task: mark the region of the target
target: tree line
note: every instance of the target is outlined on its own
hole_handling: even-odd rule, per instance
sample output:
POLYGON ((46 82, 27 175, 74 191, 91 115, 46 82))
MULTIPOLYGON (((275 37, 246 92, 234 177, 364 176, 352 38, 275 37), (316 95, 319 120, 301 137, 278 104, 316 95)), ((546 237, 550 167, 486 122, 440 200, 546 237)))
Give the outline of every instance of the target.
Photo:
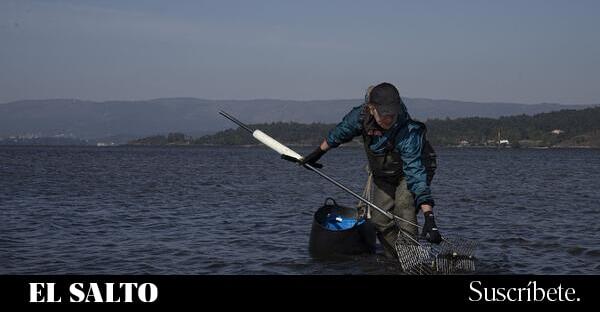
MULTIPOLYGON (((503 144, 513 147, 589 146, 594 147, 600 147, 600 107, 595 107, 579 110, 564 110, 539 114, 532 116, 522 115, 493 118, 472 117, 453 119, 432 119, 425 121, 428 129, 427 137, 434 146, 494 146, 503 144)), ((275 122, 249 125, 253 128, 260 129, 281 142, 292 145, 318 145, 328 133, 336 125, 319 123, 304 124, 293 122, 275 122)), ((253 145, 260 144, 242 128, 224 130, 211 135, 193 138, 180 133, 172 133, 166 136, 154 136, 133 141, 129 144, 148 145, 165 145, 169 144, 182 145, 253 145)), ((354 144, 360 144, 360 140, 356 139, 354 144)))

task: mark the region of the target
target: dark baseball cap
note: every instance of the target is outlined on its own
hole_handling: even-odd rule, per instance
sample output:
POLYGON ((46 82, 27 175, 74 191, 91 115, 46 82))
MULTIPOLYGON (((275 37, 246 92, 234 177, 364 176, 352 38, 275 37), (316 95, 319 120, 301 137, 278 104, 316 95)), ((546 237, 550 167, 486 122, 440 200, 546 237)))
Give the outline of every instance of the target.
POLYGON ((369 102, 375 105, 375 109, 382 115, 394 115, 398 113, 402 110, 402 101, 399 92, 395 86, 389 83, 385 82, 372 88, 369 94, 369 102))

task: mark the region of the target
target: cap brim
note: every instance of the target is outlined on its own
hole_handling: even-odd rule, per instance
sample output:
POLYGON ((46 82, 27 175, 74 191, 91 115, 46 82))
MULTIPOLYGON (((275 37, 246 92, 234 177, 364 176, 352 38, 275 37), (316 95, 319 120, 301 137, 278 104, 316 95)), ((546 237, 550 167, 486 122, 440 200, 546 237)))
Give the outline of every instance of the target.
POLYGON ((395 106, 389 105, 391 106, 384 106, 376 107, 377 112, 381 115, 394 115, 399 113, 399 108, 394 105, 395 106))

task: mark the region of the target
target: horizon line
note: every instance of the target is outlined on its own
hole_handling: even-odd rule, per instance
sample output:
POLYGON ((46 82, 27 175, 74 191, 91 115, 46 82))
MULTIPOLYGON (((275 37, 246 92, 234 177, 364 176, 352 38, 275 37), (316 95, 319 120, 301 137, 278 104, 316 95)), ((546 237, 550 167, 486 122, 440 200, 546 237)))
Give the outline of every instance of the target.
MULTIPOLYGON (((305 102, 349 101, 364 101, 360 98, 348 98, 326 99, 309 99, 305 100, 278 98, 261 98, 239 99, 215 99, 198 97, 184 96, 175 96, 173 97, 162 97, 142 99, 122 99, 100 100, 94 100, 75 98, 34 98, 15 100, 0 103, 2 105, 11 104, 17 102, 21 102, 34 101, 38 102, 45 101, 73 101, 99 103, 97 104, 112 102, 148 102, 160 100, 171 100, 176 99, 181 100, 185 99, 218 102, 272 101, 305 102)), ((452 99, 444 98, 415 97, 403 96, 402 99, 439 101, 449 101, 465 103, 494 104, 510 104, 534 106, 535 105, 552 105, 575 106, 593 106, 600 105, 600 101, 593 103, 568 103, 568 104, 556 102, 537 102, 533 103, 517 102, 495 101, 456 100, 452 99)))

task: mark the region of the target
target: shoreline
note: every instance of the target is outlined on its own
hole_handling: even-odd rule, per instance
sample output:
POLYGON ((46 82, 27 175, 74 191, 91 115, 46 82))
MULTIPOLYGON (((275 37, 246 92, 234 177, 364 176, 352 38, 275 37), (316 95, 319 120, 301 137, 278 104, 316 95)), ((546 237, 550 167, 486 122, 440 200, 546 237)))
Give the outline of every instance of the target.
MULTIPOLYGON (((234 144, 169 144, 165 145, 139 144, 124 144, 103 146, 91 145, 65 145, 23 144, 0 144, 0 148, 7 147, 45 147, 68 148, 76 147, 81 148, 96 148, 100 149, 115 148, 138 147, 143 148, 163 147, 174 148, 201 148, 218 147, 247 148, 269 148, 263 145, 259 144, 233 145, 234 144)), ((436 146, 435 149, 473 149, 518 150, 544 150, 553 149, 557 150, 564 149, 585 149, 587 150, 600 149, 600 147, 588 146, 561 146, 539 147, 517 147, 519 148, 509 147, 483 146, 436 146)), ((287 144, 288 147, 301 148, 305 148, 314 147, 314 145, 302 144, 287 144)), ((336 148, 358 148, 362 149, 363 145, 342 145, 336 148)))

